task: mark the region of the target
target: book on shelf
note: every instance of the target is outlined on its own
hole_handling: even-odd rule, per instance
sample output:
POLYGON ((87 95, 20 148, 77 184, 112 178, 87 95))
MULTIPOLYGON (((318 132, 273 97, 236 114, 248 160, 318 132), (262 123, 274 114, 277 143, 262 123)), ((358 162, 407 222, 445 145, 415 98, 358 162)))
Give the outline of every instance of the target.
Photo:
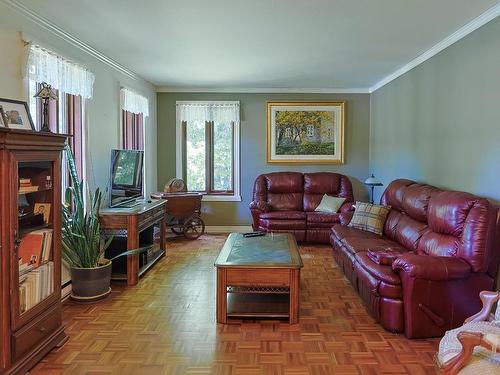
POLYGON ((23 313, 31 308, 53 293, 54 289, 54 262, 47 262, 23 276, 23 279, 20 278, 19 289, 19 302, 20 312, 23 313))
MULTIPOLYGON (((50 260, 52 245, 53 230, 49 228, 45 229, 35 230, 25 235, 20 241, 18 252, 20 263, 30 265, 34 268, 36 268, 42 263, 50 260)), ((21 267, 20 272, 21 274, 21 267)))
POLYGON ((19 181, 19 185, 22 186, 31 186, 31 178, 20 178, 19 181))
POLYGON ((37 186, 20 186, 19 188, 19 192, 20 194, 25 193, 35 192, 39 190, 39 187, 37 186))

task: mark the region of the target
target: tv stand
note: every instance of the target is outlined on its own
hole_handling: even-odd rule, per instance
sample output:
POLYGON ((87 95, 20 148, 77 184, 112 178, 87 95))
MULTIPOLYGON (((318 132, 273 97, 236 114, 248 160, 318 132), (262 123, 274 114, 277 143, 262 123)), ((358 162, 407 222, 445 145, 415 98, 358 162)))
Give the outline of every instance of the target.
POLYGON ((133 200, 135 201, 124 202, 126 203, 119 204, 113 207, 109 207, 112 208, 132 208, 140 204, 140 202, 133 200))
POLYGON ((132 207, 118 207, 101 209, 99 213, 101 230, 102 235, 107 236, 115 236, 118 241, 121 237, 126 243, 119 250, 122 252, 153 244, 153 230, 154 226, 160 226, 160 248, 144 261, 140 264, 139 255, 128 255, 126 261, 126 274, 119 276, 113 275, 112 279, 117 280, 126 280, 128 285, 136 285, 140 276, 148 270, 160 259, 165 255, 166 246, 165 235, 165 211, 166 200, 153 200, 151 201, 138 202, 132 207), (149 240, 145 240, 145 237, 149 237, 149 240), (145 236, 148 232, 150 236, 145 236))

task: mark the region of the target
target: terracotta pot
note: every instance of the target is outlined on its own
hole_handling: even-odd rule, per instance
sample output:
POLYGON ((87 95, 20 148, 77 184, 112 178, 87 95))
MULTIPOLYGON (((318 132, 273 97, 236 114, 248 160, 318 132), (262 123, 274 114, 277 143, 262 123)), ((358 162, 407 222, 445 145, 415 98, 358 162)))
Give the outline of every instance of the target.
POLYGON ((93 268, 77 268, 71 267, 72 291, 71 298, 80 302, 92 302, 106 297, 111 292, 110 284, 112 265, 112 261, 105 259, 100 266, 93 268))

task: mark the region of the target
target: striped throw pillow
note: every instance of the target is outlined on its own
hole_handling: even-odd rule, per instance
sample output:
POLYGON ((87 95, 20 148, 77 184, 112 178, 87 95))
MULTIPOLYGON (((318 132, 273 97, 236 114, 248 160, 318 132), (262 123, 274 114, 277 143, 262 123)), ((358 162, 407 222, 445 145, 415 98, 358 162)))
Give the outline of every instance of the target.
POLYGON ((375 233, 382 236, 384 226, 387 216, 390 211, 391 207, 360 202, 356 202, 356 206, 355 211, 351 220, 348 226, 354 228, 375 233))

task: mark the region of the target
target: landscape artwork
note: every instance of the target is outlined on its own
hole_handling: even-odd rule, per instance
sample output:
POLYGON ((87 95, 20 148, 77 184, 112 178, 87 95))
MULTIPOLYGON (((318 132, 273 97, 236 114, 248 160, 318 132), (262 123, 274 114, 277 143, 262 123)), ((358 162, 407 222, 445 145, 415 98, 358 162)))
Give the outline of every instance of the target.
POLYGON ((326 163, 339 164, 344 162, 344 120, 345 102, 317 102, 313 103, 297 102, 269 102, 267 110, 267 131, 268 163, 302 163, 315 164, 326 163))

